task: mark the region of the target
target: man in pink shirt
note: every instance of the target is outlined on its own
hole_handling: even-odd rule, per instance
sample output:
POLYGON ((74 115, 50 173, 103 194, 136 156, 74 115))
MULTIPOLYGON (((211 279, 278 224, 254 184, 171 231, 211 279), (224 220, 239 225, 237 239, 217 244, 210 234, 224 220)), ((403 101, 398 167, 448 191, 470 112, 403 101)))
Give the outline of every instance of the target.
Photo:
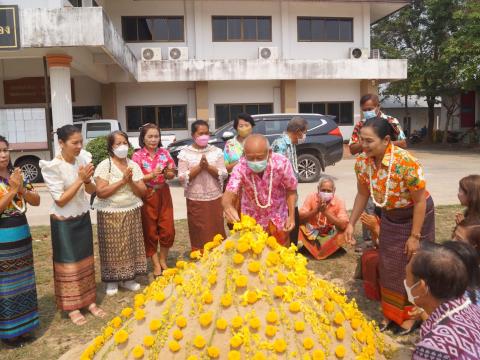
POLYGON ((287 246, 289 242, 288 235, 295 225, 294 214, 296 196, 297 181, 292 166, 286 157, 272 152, 269 148, 269 144, 267 138, 259 134, 253 134, 246 138, 244 145, 244 156, 233 170, 222 200, 225 216, 229 222, 238 222, 240 218, 235 206, 237 197, 241 188, 241 208, 243 213, 252 217, 267 231, 272 235, 276 237, 280 244, 287 246))

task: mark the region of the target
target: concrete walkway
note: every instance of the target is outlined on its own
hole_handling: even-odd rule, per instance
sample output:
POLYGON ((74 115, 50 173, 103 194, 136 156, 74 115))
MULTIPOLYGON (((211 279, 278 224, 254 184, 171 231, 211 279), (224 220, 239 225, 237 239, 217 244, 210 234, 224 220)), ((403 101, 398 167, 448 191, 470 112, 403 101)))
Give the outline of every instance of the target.
MULTIPOLYGON (((469 174, 480 173, 480 154, 457 152, 414 150, 413 152, 424 166, 428 189, 432 195, 436 205, 449 205, 458 204, 457 193, 459 179, 469 174)), ((346 201, 347 210, 352 208, 356 192, 356 181, 353 170, 355 160, 352 156, 343 160, 336 165, 327 168, 326 174, 336 178, 337 194, 346 201)), ((31 226, 44 225, 49 225, 48 210, 52 204, 52 200, 45 186, 40 184, 37 188, 41 196, 41 207, 30 207, 27 213, 28 220, 31 226)), ((172 181, 171 189, 175 214, 175 219, 186 219, 186 206, 183 189, 177 181, 172 181)), ((299 184, 299 203, 301 204, 309 193, 316 191, 316 184, 299 184)), ((96 222, 95 212, 92 211, 92 221, 96 222)))

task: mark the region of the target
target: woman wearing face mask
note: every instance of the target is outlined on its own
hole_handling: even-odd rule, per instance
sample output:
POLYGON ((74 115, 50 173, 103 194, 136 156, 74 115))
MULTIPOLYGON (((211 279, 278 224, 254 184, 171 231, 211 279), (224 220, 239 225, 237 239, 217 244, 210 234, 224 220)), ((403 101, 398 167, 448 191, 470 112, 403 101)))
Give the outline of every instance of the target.
POLYGON ((203 250, 205 243, 211 241, 215 235, 220 234, 225 237, 225 232, 221 200, 224 180, 227 176, 223 153, 219 148, 208 144, 210 138, 209 125, 205 120, 197 120, 191 124, 191 132, 194 143, 186 148, 182 149, 178 156, 178 172, 179 180, 184 184, 187 207, 187 217, 192 251, 203 250))
POLYGON ((243 155, 244 150, 243 147, 243 143, 246 137, 252 133, 255 123, 253 119, 250 115, 245 113, 240 113, 234 121, 233 126, 237 133, 235 137, 227 141, 225 145, 224 152, 224 157, 226 169, 230 173, 243 155))
POLYGON ((400 334, 405 335, 412 331, 414 323, 408 313, 411 309, 402 283, 407 262, 420 246, 420 242, 435 240, 434 211, 433 201, 427 190, 422 168, 416 159, 408 152, 394 145, 391 140, 394 132, 390 124, 381 118, 375 118, 367 121, 362 127, 360 135, 363 151, 357 158, 355 166, 358 190, 348 226, 345 231, 346 241, 353 242, 353 230, 365 207, 369 198, 382 209, 380 227, 379 269, 381 292, 381 303, 385 319, 381 326, 381 331, 396 323, 401 327, 400 334))
POLYGON ((54 202, 51 212, 51 230, 56 303, 60 310, 67 311, 72 322, 77 325, 83 325, 87 321, 79 310, 86 307, 94 316, 102 318, 107 314, 95 304, 96 298, 96 289, 92 230, 90 216, 90 207, 89 196, 95 192, 96 187, 92 177, 94 173, 94 167, 89 153, 82 151, 83 139, 80 130, 72 125, 65 125, 57 130, 58 141, 61 149, 61 153, 51 161, 39 161, 43 177, 54 202))
POLYGON ((138 164, 128 158, 129 144, 127 134, 122 131, 116 131, 107 136, 107 142, 109 158, 102 161, 95 170, 94 177, 97 186, 96 191, 96 196, 93 206, 97 211, 99 249, 102 281, 106 283, 106 293, 111 296, 117 293, 119 285, 128 290, 137 292, 140 288, 140 284, 134 281, 137 275, 143 275, 147 273, 147 268, 141 220, 141 209, 142 203, 141 198, 146 194, 146 188, 143 182, 143 174, 138 164))
POLYGON ((170 189, 166 181, 175 178, 175 164, 168 151, 162 147, 160 133, 160 129, 154 124, 149 123, 141 127, 139 138, 139 144, 142 148, 133 154, 132 160, 139 165, 144 175, 143 180, 147 188, 146 194, 143 198, 144 205, 142 207, 142 223, 144 238, 146 257, 151 259, 153 267, 153 273, 154 277, 160 276, 163 270, 167 269, 167 258, 170 247, 173 245, 175 235, 173 205, 170 189), (158 256, 158 248, 160 244, 160 251, 158 256))
POLYGON ((344 244, 344 238, 343 233, 348 223, 348 217, 343 200, 342 200, 335 195, 335 186, 333 178, 326 177, 322 177, 318 185, 318 191, 307 196, 303 205, 299 210, 300 226, 299 238, 302 243, 314 258, 318 260, 324 259, 336 252, 344 244))

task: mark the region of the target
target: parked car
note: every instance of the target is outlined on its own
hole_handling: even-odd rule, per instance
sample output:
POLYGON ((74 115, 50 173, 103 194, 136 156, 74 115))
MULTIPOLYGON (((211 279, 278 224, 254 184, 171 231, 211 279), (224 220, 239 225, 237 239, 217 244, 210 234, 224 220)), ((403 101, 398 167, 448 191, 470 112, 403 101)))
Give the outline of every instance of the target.
MULTIPOLYGON (((265 135, 271 143, 285 132, 288 123, 293 116, 300 116, 306 119, 308 123, 307 135, 305 143, 297 145, 297 151, 300 182, 315 182, 319 180, 321 173, 328 166, 333 165, 342 159, 343 153, 343 140, 342 135, 335 121, 335 117, 326 115, 314 114, 262 114, 253 116, 256 124, 253 130, 254 133, 259 133, 265 135)), ((223 149, 227 140, 237 135, 233 127, 233 121, 214 131, 209 143, 223 149)), ((176 164, 178 154, 182 149, 194 142, 190 138, 171 143, 168 149, 176 164)))

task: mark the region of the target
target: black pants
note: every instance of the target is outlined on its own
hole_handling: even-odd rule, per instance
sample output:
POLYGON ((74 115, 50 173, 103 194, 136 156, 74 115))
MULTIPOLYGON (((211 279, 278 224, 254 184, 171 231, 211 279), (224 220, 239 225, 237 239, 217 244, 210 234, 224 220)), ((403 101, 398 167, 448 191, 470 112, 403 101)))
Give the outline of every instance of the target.
POLYGON ((295 207, 295 226, 289 235, 290 241, 291 243, 296 245, 297 247, 298 245, 298 241, 299 223, 299 214, 298 207, 295 207))

